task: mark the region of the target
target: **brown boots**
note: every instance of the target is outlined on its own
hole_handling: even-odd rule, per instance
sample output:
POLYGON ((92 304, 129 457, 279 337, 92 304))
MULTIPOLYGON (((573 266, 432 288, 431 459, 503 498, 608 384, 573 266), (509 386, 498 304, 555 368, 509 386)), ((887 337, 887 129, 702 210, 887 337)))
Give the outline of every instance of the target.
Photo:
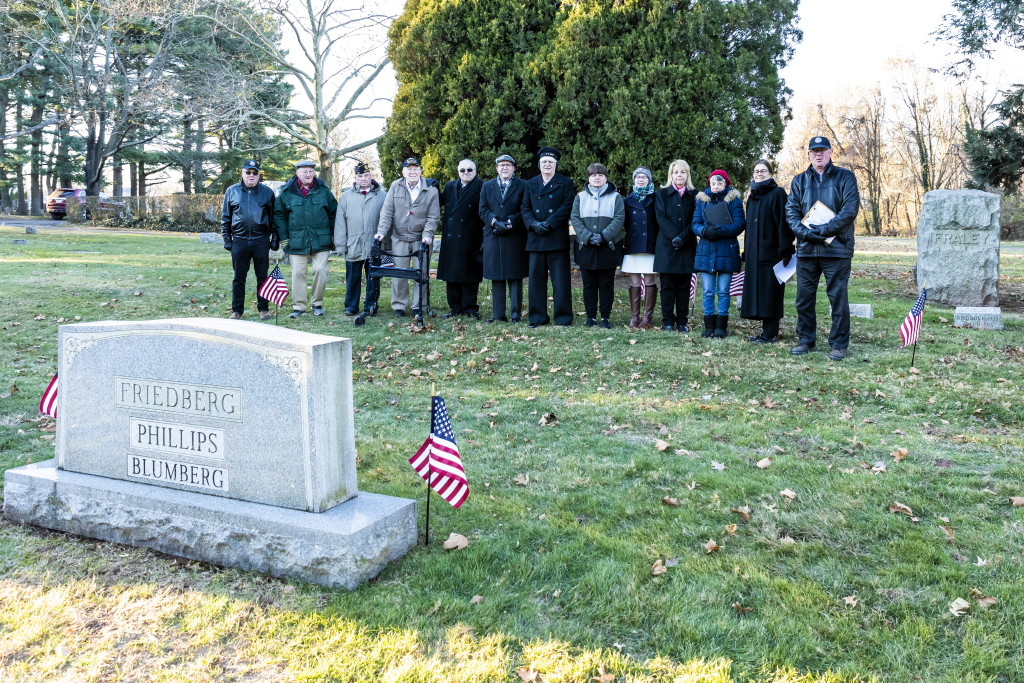
POLYGON ((629 286, 629 297, 631 314, 629 322, 629 329, 632 331, 638 327, 641 313, 641 295, 642 289, 639 287, 629 286))
POLYGON ((658 289, 656 285, 651 285, 646 288, 643 304, 643 314, 639 322, 638 329, 645 330, 653 329, 653 319, 654 311, 657 300, 657 295, 658 289))

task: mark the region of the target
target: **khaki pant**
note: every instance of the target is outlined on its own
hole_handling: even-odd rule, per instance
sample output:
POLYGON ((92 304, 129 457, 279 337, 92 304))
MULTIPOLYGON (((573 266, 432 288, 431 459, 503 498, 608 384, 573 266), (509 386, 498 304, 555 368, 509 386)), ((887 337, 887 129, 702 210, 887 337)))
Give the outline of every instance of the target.
POLYGON ((292 279, 292 298, 294 310, 306 311, 307 302, 307 267, 311 259, 312 262, 313 279, 312 294, 312 307, 322 307, 328 276, 328 263, 329 251, 321 251, 309 255, 303 254, 289 256, 292 279))
MULTIPOLYGON (((393 310, 406 310, 409 303, 410 282, 412 287, 412 309, 420 308, 419 296, 420 292, 420 285, 413 281, 401 278, 392 278, 391 287, 391 306, 393 310)), ((392 237, 392 252, 396 254, 417 254, 423 241, 401 241, 392 237)), ((396 268, 419 268, 417 256, 395 256, 394 260, 396 268)), ((429 249, 427 253, 429 259, 429 249)))

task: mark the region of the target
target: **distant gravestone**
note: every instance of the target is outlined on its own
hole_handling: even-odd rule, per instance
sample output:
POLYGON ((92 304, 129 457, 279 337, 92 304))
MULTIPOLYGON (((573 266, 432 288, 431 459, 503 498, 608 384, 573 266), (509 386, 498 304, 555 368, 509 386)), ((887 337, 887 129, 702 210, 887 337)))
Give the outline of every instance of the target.
POLYGON ((25 245, 27 244, 27 240, 21 239, 16 239, 11 242, 15 245, 25 245))
POLYGON ((927 286, 929 303, 971 307, 998 306, 999 254, 999 223, 1000 199, 997 195, 976 190, 936 190, 926 193, 917 228, 918 259, 917 268, 917 283, 919 287, 927 286))
POLYGON ((873 313, 873 308, 872 304, 856 304, 852 303, 848 305, 851 317, 874 318, 873 313))
POLYGON ((200 234, 200 243, 223 244, 223 239, 220 233, 212 232, 205 232, 200 234))
POLYGON ((152 549, 178 556, 351 589, 406 552, 416 541, 415 502, 357 491, 351 385, 351 341, 250 322, 213 319, 176 319, 151 321, 83 323, 59 328, 59 394, 55 460, 5 472, 4 513, 10 518, 68 532, 152 549))
POLYGON ((956 307, 954 315, 954 327, 967 327, 986 330, 1004 330, 1000 307, 956 307))
POLYGON ((25 234, 37 234, 37 229, 34 227, 29 226, 25 228, 25 234))

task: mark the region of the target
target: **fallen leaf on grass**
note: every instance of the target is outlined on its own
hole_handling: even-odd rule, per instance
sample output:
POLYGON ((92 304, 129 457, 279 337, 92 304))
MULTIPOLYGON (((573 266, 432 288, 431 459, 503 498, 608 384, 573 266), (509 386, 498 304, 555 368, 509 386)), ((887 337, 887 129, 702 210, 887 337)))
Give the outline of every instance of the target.
POLYGON ((909 450, 906 448, 899 447, 891 452, 894 461, 898 463, 905 459, 909 454, 909 450))
POLYGON ((452 532, 447 540, 444 542, 443 546, 444 550, 463 549, 468 548, 469 542, 465 536, 452 532))
POLYGON ((658 451, 663 452, 669 448, 670 444, 660 439, 655 439, 654 443, 655 447, 658 451))
POLYGON ((990 564, 990 560, 978 556, 974 564, 976 566, 986 566, 990 564))
POLYGON ((792 501, 796 499, 797 495, 795 492, 787 488, 779 492, 780 496, 787 498, 792 501))
POLYGON ((669 568, 677 566, 679 563, 679 558, 670 558, 665 561, 665 566, 669 568))
POLYGON ((766 469, 772 465, 772 461, 771 458, 766 457, 756 462, 756 467, 763 470, 766 469))
POLYGON ((513 480, 514 483, 519 486, 527 486, 530 480, 528 474, 522 473, 515 476, 513 480))
POLYGON ((663 574, 667 572, 667 567, 663 564, 662 560, 658 559, 652 566, 650 571, 653 576, 658 576, 663 574))
POLYGON ((899 502, 892 502, 888 508, 890 512, 902 514, 912 517, 914 514, 911 508, 908 506, 899 502))
POLYGON ((958 617, 966 614, 971 609, 970 603, 962 598, 958 598, 949 604, 949 610, 953 615, 958 617))
POLYGON ((722 463, 717 462, 713 460, 711 465, 712 469, 716 470, 721 471, 725 469, 725 465, 722 463))
POLYGON ((955 539, 955 534, 949 525, 939 525, 946 535, 946 541, 952 543, 955 539))
POLYGON ((703 544, 703 546, 709 554, 717 551, 721 549, 721 546, 718 545, 714 539, 710 539, 707 543, 703 544))
POLYGON ((871 472, 874 474, 878 474, 887 472, 886 464, 882 461, 877 461, 874 466, 871 467, 871 472))
POLYGON ((843 597, 843 600, 846 605, 852 607, 856 607, 858 604, 858 600, 855 594, 854 595, 843 597))
POLYGON ((615 675, 606 672, 604 664, 600 664, 598 668, 598 676, 590 678, 592 681, 596 681, 598 683, 612 683, 616 679, 615 675))
POLYGON ((993 597, 984 595, 985 594, 976 589, 970 589, 969 594, 970 598, 975 601, 978 606, 982 608, 987 608, 998 604, 999 600, 993 597))
POLYGON ((732 608, 738 616, 742 616, 743 614, 752 612, 754 608, 742 605, 740 602, 735 602, 732 604, 732 608))
POLYGON ((470 599, 471 604, 481 604, 485 601, 484 600, 483 596, 479 595, 475 595, 470 599))
POLYGON ((1017 496, 1009 498, 1012 507, 1024 507, 1024 496, 1017 496))
POLYGON ((685 487, 689 490, 694 490, 697 486, 697 482, 692 480, 689 484, 685 484, 685 487))
POLYGON ((728 535, 735 535, 738 528, 736 524, 725 524, 725 530, 728 535))
POLYGON ((557 416, 553 413, 549 412, 542 415, 541 419, 540 419, 538 424, 541 426, 552 426, 557 424, 557 416))
POLYGON ((41 314, 34 317, 34 320, 46 320, 46 316, 41 314))
POLYGON ((70 655, 72 651, 71 648, 64 644, 62 644, 57 646, 54 653, 60 657, 66 657, 70 655))
POLYGON ((735 513, 740 515, 744 523, 748 523, 750 520, 751 509, 748 505, 745 505, 734 508, 731 508, 731 511, 735 513))
POLYGON ((778 540, 780 546, 785 546, 794 545, 797 543, 796 540, 789 536, 784 534, 784 535, 780 536, 778 540))
POLYGON ((516 671, 520 678, 525 683, 542 683, 541 673, 535 671, 532 665, 529 667, 519 667, 516 671))
POLYGON ((662 498, 662 503, 668 506, 672 507, 676 507, 680 504, 677 498, 666 496, 662 498))

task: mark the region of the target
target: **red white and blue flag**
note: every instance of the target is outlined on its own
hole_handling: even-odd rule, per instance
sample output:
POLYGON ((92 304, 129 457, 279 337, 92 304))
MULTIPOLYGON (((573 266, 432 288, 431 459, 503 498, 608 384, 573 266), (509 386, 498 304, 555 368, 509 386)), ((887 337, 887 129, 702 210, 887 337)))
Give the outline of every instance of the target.
POLYGON ((430 487, 455 508, 459 508, 469 495, 469 488, 448 414, 443 398, 436 396, 432 398, 432 422, 430 434, 415 455, 410 458, 409 462, 420 477, 427 481, 430 487))
POLYGON ((58 377, 56 373, 49 383, 42 396, 40 401, 39 408, 40 412, 46 415, 56 419, 57 415, 58 377))
POLYGON ((690 294, 689 299, 691 302, 695 301, 698 281, 698 274, 694 273, 691 278, 690 287, 690 294))
POLYGON ((283 304, 289 295, 289 291, 278 264, 267 278, 261 288, 259 289, 258 296, 275 303, 279 306, 283 304))
POLYGON ((920 332, 926 298, 926 288, 924 288, 901 325, 899 333, 904 348, 917 342, 920 332))
POLYGON ((745 271, 742 270, 732 275, 729 292, 730 296, 742 296, 745 277, 745 271))

